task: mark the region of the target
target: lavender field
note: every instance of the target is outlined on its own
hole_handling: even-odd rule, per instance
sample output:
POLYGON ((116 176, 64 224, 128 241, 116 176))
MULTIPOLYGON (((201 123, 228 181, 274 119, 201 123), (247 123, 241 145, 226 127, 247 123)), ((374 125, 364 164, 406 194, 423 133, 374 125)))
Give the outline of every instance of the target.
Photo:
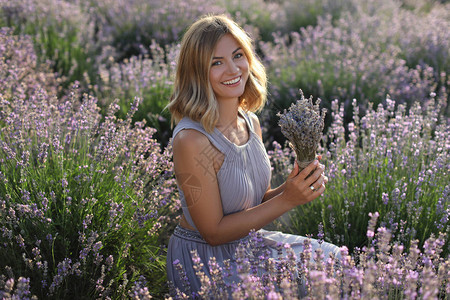
POLYGON ((320 250, 313 253, 307 241, 303 253, 294 253, 288 245, 280 245, 279 260, 269 259, 260 251, 258 234, 252 231, 248 244, 242 244, 236 253, 242 284, 231 287, 232 293, 226 294, 227 267, 210 263, 212 280, 198 272, 204 286, 198 297, 210 299, 406 299, 450 299, 450 157, 450 110, 449 106, 450 70, 450 2, 434 0, 183 0, 0 0, 0 299, 188 299, 194 295, 169 291, 165 270, 167 241, 180 216, 180 206, 172 165, 170 116, 164 108, 170 97, 180 39, 187 26, 200 16, 209 13, 222 13, 232 16, 254 39, 255 48, 268 72, 270 94, 266 106, 259 115, 273 170, 272 187, 281 184, 292 168, 295 154, 285 142, 279 126, 277 113, 286 109, 303 94, 321 100, 321 106, 327 109, 324 134, 320 149, 329 179, 324 195, 273 222, 267 229, 309 236, 341 246, 341 256, 325 259, 320 250))

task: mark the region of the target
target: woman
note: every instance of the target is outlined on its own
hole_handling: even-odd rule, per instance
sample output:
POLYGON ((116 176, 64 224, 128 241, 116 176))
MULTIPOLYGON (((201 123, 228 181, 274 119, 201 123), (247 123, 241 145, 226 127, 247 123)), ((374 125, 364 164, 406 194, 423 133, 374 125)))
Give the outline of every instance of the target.
MULTIPOLYGON (((258 230, 291 209, 314 200, 324 192, 327 179, 323 173, 324 167, 316 160, 300 172, 296 163, 285 183, 274 189, 270 188, 271 169, 269 160, 263 144, 260 124, 254 112, 262 108, 266 99, 266 74, 263 66, 254 53, 250 39, 238 25, 225 16, 208 16, 200 19, 189 28, 182 40, 173 93, 168 107, 177 125, 173 133, 173 156, 175 172, 182 204, 183 215, 169 242, 167 260, 168 280, 183 292, 184 287, 174 264, 181 263, 190 282, 190 287, 193 292, 200 290, 200 282, 195 274, 190 250, 196 250, 204 265, 204 273, 209 274, 207 266, 210 257, 215 257, 219 264, 228 259, 233 260, 235 250, 241 240, 246 238, 251 230, 258 230)), ((262 231, 267 245, 274 245, 278 242, 291 243, 298 254, 305 238, 276 232, 262 231)), ((321 246, 326 254, 333 251, 338 256, 338 247, 324 242, 321 246)))

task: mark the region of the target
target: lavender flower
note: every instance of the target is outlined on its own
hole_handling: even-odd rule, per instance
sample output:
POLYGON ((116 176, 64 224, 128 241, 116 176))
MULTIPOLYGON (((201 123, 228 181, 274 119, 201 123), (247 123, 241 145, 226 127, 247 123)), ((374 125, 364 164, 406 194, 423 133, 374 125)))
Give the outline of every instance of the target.
POLYGON ((19 299, 30 300, 30 299, 34 300, 38 299, 36 296, 31 294, 30 289, 30 278, 19 277, 17 281, 16 287, 14 289, 15 280, 12 278, 8 279, 4 286, 4 290, 1 290, 2 287, 0 283, 0 296, 3 299, 19 299))
POLYGON ((284 110, 284 112, 277 115, 280 116, 279 125, 283 134, 290 142, 291 148, 295 151, 300 170, 304 169, 308 165, 315 159, 317 149, 322 138, 322 132, 324 127, 325 109, 320 110, 319 108, 320 98, 314 105, 311 96, 309 99, 305 99, 302 91, 300 89, 300 94, 301 98, 294 104, 291 105, 288 111, 284 110))
POLYGON ((199 279, 201 283, 201 290, 197 293, 202 297, 207 297, 205 296, 211 293, 211 281, 209 277, 205 273, 203 269, 204 265, 199 256, 196 250, 192 250, 191 253, 194 266, 195 273, 199 279))
POLYGON ((378 217, 379 217, 379 213, 377 212, 373 213, 369 213, 370 218, 371 217, 367 231, 367 237, 371 240, 374 236, 374 232, 378 217))
POLYGON ((219 264, 217 262, 215 257, 210 258, 210 259, 208 263, 210 272, 211 280, 211 288, 212 292, 211 293, 215 299, 222 299, 227 297, 228 292, 225 284, 223 275, 223 271, 219 264))
MULTIPOLYGON (((27 36, 18 36, 12 34, 14 28, 8 28, 4 27, 0 29, 0 57, 0 94, 7 99, 11 99, 15 97, 23 99, 32 95, 39 89, 50 96, 56 95, 57 83, 56 76, 50 70, 50 66, 48 63, 36 64, 37 55, 34 49, 31 37, 27 36)), ((0 7, 4 6, 3 2, 0 7)))
POLYGON ((146 285, 147 285, 147 283, 145 279, 145 277, 141 276, 138 281, 136 281, 134 285, 128 294, 129 298, 135 300, 148 300, 153 298, 150 294, 148 289, 146 285))
MULTIPOLYGON (((78 97, 75 90, 70 99, 49 98, 46 93, 37 92, 25 100, 17 98, 9 102, 0 94, 0 191, 0 255, 4 264, 10 264, 34 274, 30 279, 32 287, 42 295, 60 295, 67 285, 75 297, 87 293, 87 289, 95 292, 97 297, 110 297, 112 290, 125 297, 131 286, 123 280, 129 260, 134 258, 135 244, 144 242, 148 247, 144 255, 160 260, 164 253, 154 253, 152 245, 165 243, 157 237, 170 227, 166 224, 175 222, 179 201, 171 201, 176 195, 176 185, 172 175, 171 152, 160 145, 152 136, 154 129, 131 124, 131 111, 128 120, 118 120, 111 116, 102 121, 96 98, 87 95, 78 97), (73 278, 87 282, 85 291, 65 284, 73 278), (66 142, 67 134, 71 135, 70 142, 66 142)), ((151 279, 161 282, 164 278, 153 273, 151 279)), ((1 269, 0 276, 5 272, 1 269)))

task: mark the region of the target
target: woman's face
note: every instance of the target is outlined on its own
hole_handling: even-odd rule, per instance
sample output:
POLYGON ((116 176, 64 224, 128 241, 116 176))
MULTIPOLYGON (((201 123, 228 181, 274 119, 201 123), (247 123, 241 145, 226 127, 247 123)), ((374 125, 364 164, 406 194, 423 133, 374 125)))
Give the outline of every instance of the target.
POLYGON ((245 87, 249 74, 249 66, 247 58, 243 50, 236 40, 229 34, 225 34, 218 42, 215 48, 209 75, 210 82, 218 101, 230 100, 238 98, 244 93, 245 87))

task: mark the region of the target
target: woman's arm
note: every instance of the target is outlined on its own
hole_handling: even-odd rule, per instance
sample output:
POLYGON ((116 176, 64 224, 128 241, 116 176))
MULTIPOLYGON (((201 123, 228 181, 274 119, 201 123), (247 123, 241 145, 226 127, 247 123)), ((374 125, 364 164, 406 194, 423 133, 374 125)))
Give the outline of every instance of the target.
POLYGON ((270 186, 263 197, 262 202, 264 202, 278 195, 282 192, 283 192, 285 183, 282 184, 276 188, 275 189, 271 189, 270 186))
POLYGON ((299 173, 297 163, 287 179, 282 192, 261 204, 255 207, 225 216, 223 215, 221 199, 212 159, 204 155, 204 150, 211 146, 209 140, 202 134, 194 130, 183 130, 174 138, 173 145, 175 173, 179 184, 184 193, 190 214, 199 232, 210 245, 220 245, 244 237, 253 229, 258 230, 294 207, 311 201, 321 195, 325 189, 322 175, 323 170, 316 161, 299 173), (313 184, 321 187, 314 191, 309 188, 313 184), (305 179, 307 174, 316 169, 312 175, 305 179), (200 165, 199 161, 204 161, 200 165))

